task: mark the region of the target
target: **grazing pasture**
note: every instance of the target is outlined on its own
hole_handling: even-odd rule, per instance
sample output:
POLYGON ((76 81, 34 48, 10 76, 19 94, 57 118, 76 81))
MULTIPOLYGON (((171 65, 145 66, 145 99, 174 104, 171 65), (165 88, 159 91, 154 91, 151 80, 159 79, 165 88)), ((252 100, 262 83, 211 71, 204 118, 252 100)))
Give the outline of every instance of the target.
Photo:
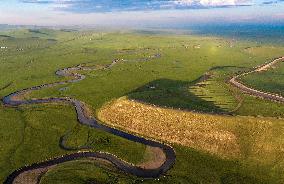
MULTIPOLYGON (((80 65, 93 67, 97 70, 79 71, 86 76, 85 80, 32 92, 21 98, 27 99, 57 97, 71 97, 85 102, 94 116, 98 116, 105 104, 126 96, 135 102, 129 102, 132 106, 125 109, 123 114, 117 114, 116 122, 123 115, 123 124, 118 128, 131 131, 130 126, 133 115, 141 116, 141 121, 148 117, 149 126, 144 125, 143 129, 135 132, 152 139, 168 142, 174 147, 177 159, 175 165, 163 178, 146 180, 128 175, 117 170, 105 162, 84 159, 57 165, 42 176, 41 183, 187 183, 283 183, 284 162, 283 158, 283 125, 284 109, 283 105, 249 96, 241 93, 227 83, 228 79, 236 73, 247 71, 254 67, 283 54, 284 47, 260 45, 256 42, 217 37, 209 37, 194 35, 144 34, 137 32, 114 32, 74 31, 43 29, 20 29, 0 32, 0 45, 6 48, 0 50, 0 98, 18 90, 46 83, 67 80, 54 74, 59 69, 80 65), (189 114, 186 123, 194 116, 191 129, 197 132, 192 143, 183 143, 162 135, 168 132, 160 130, 161 135, 148 134, 149 127, 153 123, 160 127, 167 126, 159 118, 165 117, 175 131, 179 128, 178 120, 171 121, 167 113, 179 114, 185 111, 189 114), (151 113, 160 110, 166 115, 154 118, 139 113, 135 103, 152 108, 151 113), (216 149, 203 145, 202 140, 210 144, 211 138, 215 136, 215 132, 227 133, 225 144, 219 139, 216 149), (203 124, 209 125, 205 129, 213 135, 207 137, 200 133, 203 124), (112 68, 105 68, 115 62, 112 68)), ((19 107, 0 106, 0 183, 13 171, 23 166, 80 150, 108 151, 122 159, 135 164, 139 164, 149 161, 154 156, 147 152, 147 147, 77 123, 74 109, 67 104, 23 105, 19 107), (68 147, 75 148, 69 151, 60 148, 59 141, 63 136, 68 147)), ((247 76, 243 81, 257 88, 278 93, 283 83, 281 76, 283 67, 274 70, 258 74, 262 76, 247 76), (276 82, 271 86, 272 77, 276 82), (266 80, 265 85, 260 84, 266 80)), ((113 114, 105 114, 104 123, 108 123, 113 114)))
POLYGON ((284 62, 277 64, 277 66, 276 66, 271 69, 267 71, 264 71, 260 73, 256 73, 251 75, 245 76, 242 78, 242 82, 243 81, 249 85, 260 90, 265 91, 272 93, 278 94, 282 96, 284 96, 284 84, 283 80, 284 72, 284 62))

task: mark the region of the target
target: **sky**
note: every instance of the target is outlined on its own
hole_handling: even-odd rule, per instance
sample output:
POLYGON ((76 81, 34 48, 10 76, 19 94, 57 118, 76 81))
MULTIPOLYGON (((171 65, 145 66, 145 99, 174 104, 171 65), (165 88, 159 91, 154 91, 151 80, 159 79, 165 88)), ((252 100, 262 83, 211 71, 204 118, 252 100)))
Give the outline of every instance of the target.
POLYGON ((235 23, 284 23, 284 0, 0 0, 0 24, 28 25, 51 26, 73 26, 77 25, 82 26, 138 26, 157 26, 193 24, 235 23))

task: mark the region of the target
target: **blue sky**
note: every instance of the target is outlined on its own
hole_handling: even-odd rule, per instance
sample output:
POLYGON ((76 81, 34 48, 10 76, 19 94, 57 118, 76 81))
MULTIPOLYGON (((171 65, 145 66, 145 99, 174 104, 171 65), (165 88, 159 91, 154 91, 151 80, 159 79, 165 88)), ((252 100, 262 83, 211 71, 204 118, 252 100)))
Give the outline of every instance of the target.
POLYGON ((256 23, 284 23, 284 0, 0 0, 0 24, 17 24, 40 25, 78 25, 95 26, 100 25, 104 26, 113 25, 125 26, 160 25, 176 24, 221 23, 237 23, 241 22, 256 23))

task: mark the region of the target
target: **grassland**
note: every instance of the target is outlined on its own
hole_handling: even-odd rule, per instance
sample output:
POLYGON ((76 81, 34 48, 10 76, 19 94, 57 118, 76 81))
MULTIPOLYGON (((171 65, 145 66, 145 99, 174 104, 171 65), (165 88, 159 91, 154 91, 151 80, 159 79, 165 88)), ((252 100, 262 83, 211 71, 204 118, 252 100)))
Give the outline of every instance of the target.
MULTIPOLYGON (((253 42, 232 40, 227 38, 207 37, 188 35, 146 35, 139 33, 102 33, 90 31, 40 30, 22 30, 0 32, 0 44, 8 48, 0 50, 0 98, 19 89, 65 79, 57 77, 54 72, 59 69, 84 63, 87 65, 101 67, 111 63, 115 58, 121 61, 110 70, 83 71, 87 78, 79 83, 65 85, 35 92, 25 98, 69 96, 85 102, 96 112, 107 102, 124 96, 147 103, 179 109, 193 110, 205 113, 214 113, 253 116, 268 116, 271 123, 257 123, 263 118, 253 118, 246 123, 231 126, 229 130, 237 135, 242 154, 241 158, 228 159, 197 148, 196 144, 191 148, 178 144, 174 144, 177 156, 177 163, 164 179, 142 181, 146 183, 235 183, 239 181, 245 183, 283 183, 283 148, 281 148, 283 121, 275 119, 283 117, 284 109, 283 105, 257 99, 239 93, 226 84, 226 78, 234 73, 251 68, 282 54, 283 47, 260 46, 253 42), (198 85, 200 79, 206 72, 210 72, 211 78, 205 85, 198 85), (263 48, 262 52, 248 51, 248 48, 263 48), (257 142, 260 147, 256 150, 251 150, 257 142), (269 151, 254 152, 265 148, 269 151), (241 98, 241 106, 237 109, 239 102, 241 98), (158 53, 159 57, 150 58, 158 53), (279 148, 277 153, 274 148, 279 148), (259 160, 264 161, 260 165, 259 160)), ((145 147, 77 124, 73 108, 55 104, 47 105, 24 106, 19 108, 0 107, 0 134, 1 138, 0 163, 0 183, 13 170, 24 165, 67 153, 59 148, 58 141, 65 134, 68 138, 67 144, 73 147, 79 147, 83 145, 89 145, 94 150, 108 151, 130 162, 138 163, 144 160, 145 147)), ((64 178, 72 176, 68 183, 117 182, 126 183, 139 183, 143 180, 95 166, 88 161, 83 160, 64 164, 50 170, 43 178, 42 183, 67 183, 64 178)), ((220 123, 220 130, 229 125, 220 123)))
POLYGON ((284 85, 283 81, 284 71, 284 63, 279 63, 274 69, 264 72, 258 73, 251 75, 246 76, 242 78, 242 81, 255 88, 263 91, 267 91, 273 93, 280 94, 278 95, 284 96, 284 85))
MULTIPOLYGON (((255 73, 251 75, 244 76, 242 79, 245 83, 257 89, 270 92, 279 94, 283 96, 284 92, 284 87, 283 89, 284 84, 282 78, 283 78, 284 70, 284 65, 283 63, 279 63, 278 65, 271 69, 267 71, 259 73, 255 73)), ((265 49, 269 49, 271 50, 269 54, 266 55, 271 57, 274 53, 275 57, 279 56, 280 55, 276 53, 282 52, 283 54, 284 50, 280 48, 271 46, 266 48, 265 47, 247 48, 247 52, 248 52, 255 55, 262 55, 266 54, 265 49)))
POLYGON ((59 146, 59 140, 62 136, 67 134, 67 146, 76 148, 82 145, 86 145, 91 148, 90 150, 104 151, 114 153, 127 160, 134 163, 138 163, 143 160, 145 147, 142 145, 133 143, 96 130, 87 128, 78 124, 74 114, 74 110, 67 106, 34 106, 30 107, 25 107, 18 109, 5 110, 1 109, 1 156, 1 176, 2 180, 10 173, 14 170, 24 165, 33 163, 52 158, 61 155, 74 152, 76 151, 64 151, 59 146), (65 112, 60 112, 62 110, 65 112))
MULTIPOLYGON (((219 158, 225 158, 229 160, 237 160, 244 165, 256 164, 260 166, 266 166, 272 163, 278 162, 278 159, 283 157, 283 151, 281 151, 283 143, 283 130, 284 126, 283 121, 271 118, 259 118, 239 116, 211 115, 171 109, 157 107, 129 100, 124 97, 112 103, 107 105, 99 112, 98 117, 108 124, 139 134, 146 135, 152 138, 158 138, 163 141, 194 148, 195 150, 217 156, 219 158)), ((283 182, 283 172, 275 173, 274 177, 278 179, 279 183, 283 182)), ((278 171, 283 170, 283 165, 280 163, 272 167, 278 167, 278 171)))

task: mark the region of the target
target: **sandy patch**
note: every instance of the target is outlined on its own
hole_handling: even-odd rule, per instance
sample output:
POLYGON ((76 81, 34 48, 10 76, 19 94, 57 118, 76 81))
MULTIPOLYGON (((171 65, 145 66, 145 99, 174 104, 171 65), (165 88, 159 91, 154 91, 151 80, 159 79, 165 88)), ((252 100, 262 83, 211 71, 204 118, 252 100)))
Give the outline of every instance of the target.
POLYGON ((152 147, 148 146, 146 148, 145 155, 144 157, 146 161, 142 163, 137 165, 139 167, 146 169, 155 169, 160 167, 166 160, 166 156, 163 151, 162 149, 156 147, 152 147))
POLYGON ((51 167, 44 167, 46 168, 41 168, 30 171, 28 171, 24 172, 17 177, 15 179, 13 183, 14 184, 38 184, 40 179, 42 175, 46 173, 51 167))
POLYGON ((28 95, 30 95, 31 92, 30 91, 27 91, 19 93, 18 94, 11 97, 11 100, 16 101, 21 101, 25 99, 28 95))

